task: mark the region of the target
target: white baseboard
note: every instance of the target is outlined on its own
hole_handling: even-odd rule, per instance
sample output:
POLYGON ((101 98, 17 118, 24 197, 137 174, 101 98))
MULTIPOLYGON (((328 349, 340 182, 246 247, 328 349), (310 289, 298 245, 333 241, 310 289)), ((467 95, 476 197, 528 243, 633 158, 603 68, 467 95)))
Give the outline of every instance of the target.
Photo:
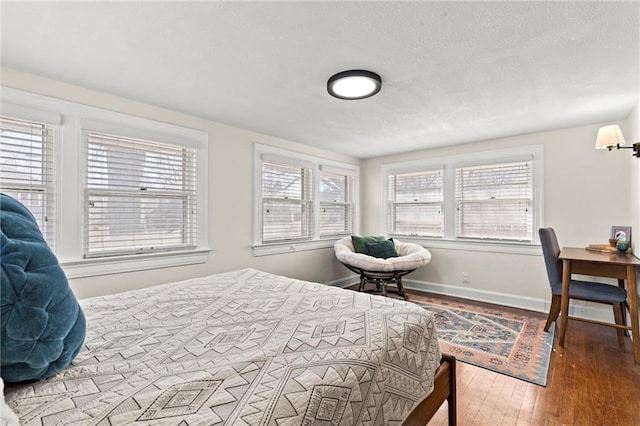
POLYGON ((549 302, 545 300, 510 294, 494 292, 485 290, 443 284, 405 279, 403 282, 405 288, 413 290, 420 291, 478 301, 505 306, 513 307, 530 310, 538 312, 548 312, 549 302))
POLYGON ((359 284, 359 277, 356 275, 352 275, 347 277, 325 283, 326 285, 340 287, 340 288, 344 288, 357 284, 359 284))
MULTIPOLYGON (((543 313, 549 313, 551 294, 548 299, 542 299, 478 289, 407 279, 403 279, 404 287, 408 289, 478 301, 499 305, 523 309, 543 313)), ((569 312, 570 316, 582 317, 601 321, 610 322, 614 322, 612 308, 606 305, 577 301, 571 301, 569 312)))
MULTIPOLYGON (((408 279, 403 279, 404 287, 412 290, 472 300, 544 313, 549 313, 551 294, 548 299, 542 299, 506 293, 500 293, 486 290, 408 279)), ((579 301, 572 301, 569 310, 569 315, 607 322, 613 322, 613 311, 609 306, 579 301)), ((327 283, 326 284, 343 288, 359 283, 359 278, 356 274, 327 283)))

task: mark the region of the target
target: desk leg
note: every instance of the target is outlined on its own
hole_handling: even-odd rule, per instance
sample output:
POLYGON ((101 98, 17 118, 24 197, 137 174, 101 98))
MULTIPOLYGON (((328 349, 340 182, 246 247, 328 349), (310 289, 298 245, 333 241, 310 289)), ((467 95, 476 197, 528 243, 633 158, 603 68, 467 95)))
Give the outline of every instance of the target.
POLYGON ((562 284, 561 305, 561 309, 559 325, 560 330, 559 339, 559 346, 564 347, 565 334, 568 320, 567 319, 568 315, 569 295, 569 287, 571 276, 571 260, 563 259, 563 271, 562 284))
POLYGON ((632 329, 633 347, 633 351, 635 364, 640 364, 640 328, 638 316, 637 301, 636 274, 635 266, 627 265, 627 274, 628 294, 631 325, 632 329))

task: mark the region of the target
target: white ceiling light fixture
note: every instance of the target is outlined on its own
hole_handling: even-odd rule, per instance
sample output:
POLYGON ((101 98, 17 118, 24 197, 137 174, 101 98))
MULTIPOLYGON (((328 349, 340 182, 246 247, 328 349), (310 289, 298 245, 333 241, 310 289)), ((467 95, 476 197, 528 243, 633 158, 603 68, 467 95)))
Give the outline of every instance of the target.
POLYGON ((367 98, 373 96, 381 90, 381 77, 377 74, 373 72, 364 70, 350 70, 338 73, 329 78, 327 85, 327 90, 330 95, 340 99, 351 100, 355 100, 367 98))

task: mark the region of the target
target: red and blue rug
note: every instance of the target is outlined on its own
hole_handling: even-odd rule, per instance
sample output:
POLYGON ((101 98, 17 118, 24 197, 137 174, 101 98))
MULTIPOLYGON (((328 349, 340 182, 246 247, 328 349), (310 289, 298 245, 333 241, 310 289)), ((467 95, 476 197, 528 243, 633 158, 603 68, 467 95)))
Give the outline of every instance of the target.
POLYGON ((550 358, 553 344, 554 328, 552 327, 549 332, 544 332, 545 319, 539 319, 496 309, 490 309, 467 304, 448 301, 432 298, 412 295, 411 301, 420 305, 434 313, 441 351, 454 355, 460 361, 543 386, 546 386, 550 358))

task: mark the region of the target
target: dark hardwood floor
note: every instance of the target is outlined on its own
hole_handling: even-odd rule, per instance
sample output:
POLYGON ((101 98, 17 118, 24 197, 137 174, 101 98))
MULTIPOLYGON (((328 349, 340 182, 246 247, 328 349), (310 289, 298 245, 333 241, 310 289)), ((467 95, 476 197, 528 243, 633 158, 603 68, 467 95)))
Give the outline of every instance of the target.
MULTIPOLYGON (((634 365, 630 338, 626 337, 624 353, 619 349, 615 329, 577 321, 569 321, 564 349, 557 345, 557 332, 549 369, 547 386, 543 387, 461 362, 457 362, 457 392, 458 426, 479 425, 585 425, 589 426, 640 425, 640 366, 634 365)), ((446 402, 430 422, 429 426, 448 425, 446 402)), ((425 293, 408 292, 453 300, 462 300, 425 293)), ((545 314, 526 311, 530 315, 546 318, 545 314)), ((512 308, 498 307, 502 309, 520 313, 524 311, 512 308)), ((492 307, 487 303, 473 302, 478 305, 492 307)))

